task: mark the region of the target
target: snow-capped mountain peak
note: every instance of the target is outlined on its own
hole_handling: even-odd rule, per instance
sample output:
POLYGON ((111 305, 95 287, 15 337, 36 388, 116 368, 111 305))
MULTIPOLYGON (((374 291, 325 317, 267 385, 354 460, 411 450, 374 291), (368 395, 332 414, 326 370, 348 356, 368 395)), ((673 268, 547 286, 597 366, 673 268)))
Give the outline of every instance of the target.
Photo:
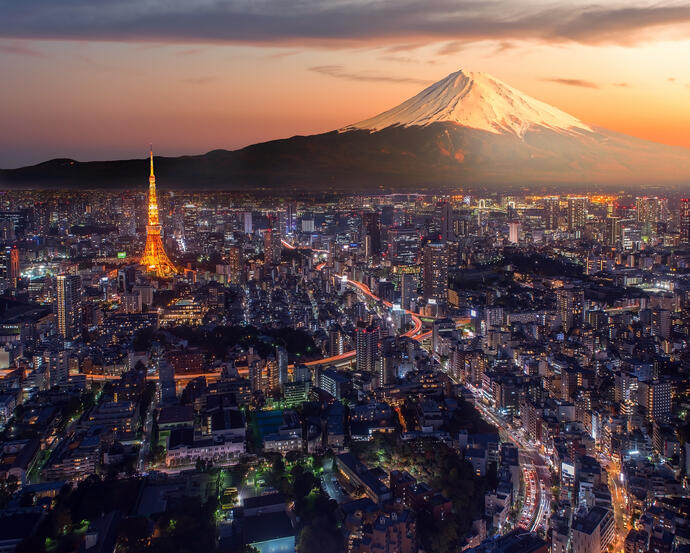
POLYGON ((540 127, 567 132, 592 131, 590 127, 578 119, 554 107, 526 95, 486 73, 465 72, 460 70, 431 85, 413 97, 399 105, 374 117, 346 127, 340 131, 363 129, 374 132, 393 126, 425 126, 439 122, 451 122, 462 126, 498 134, 511 133, 521 137, 532 127, 540 127))

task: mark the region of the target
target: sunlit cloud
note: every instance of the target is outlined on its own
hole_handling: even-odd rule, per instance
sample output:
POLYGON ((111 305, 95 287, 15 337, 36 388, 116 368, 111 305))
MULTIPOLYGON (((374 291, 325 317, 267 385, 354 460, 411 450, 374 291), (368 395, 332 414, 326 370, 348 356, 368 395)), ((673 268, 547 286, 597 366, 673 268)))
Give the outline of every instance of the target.
POLYGON ((570 86, 585 88, 596 89, 600 89, 600 86, 593 82, 580 79, 564 78, 544 78, 545 81, 570 86))
POLYGON ((375 82, 403 83, 425 85, 431 84, 431 81, 408 77, 384 75, 365 73, 348 72, 342 65, 324 65, 311 67, 308 70, 318 73, 341 79, 354 81, 375 82))

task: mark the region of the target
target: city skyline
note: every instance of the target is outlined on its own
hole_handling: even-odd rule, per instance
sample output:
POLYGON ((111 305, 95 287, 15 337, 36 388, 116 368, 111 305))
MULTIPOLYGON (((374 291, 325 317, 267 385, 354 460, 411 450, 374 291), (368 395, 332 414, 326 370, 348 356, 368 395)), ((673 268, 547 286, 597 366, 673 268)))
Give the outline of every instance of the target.
POLYGON ((283 0, 0 1, 0 132, 0 551, 14 553, 690 553, 690 64, 690 0, 283 0))

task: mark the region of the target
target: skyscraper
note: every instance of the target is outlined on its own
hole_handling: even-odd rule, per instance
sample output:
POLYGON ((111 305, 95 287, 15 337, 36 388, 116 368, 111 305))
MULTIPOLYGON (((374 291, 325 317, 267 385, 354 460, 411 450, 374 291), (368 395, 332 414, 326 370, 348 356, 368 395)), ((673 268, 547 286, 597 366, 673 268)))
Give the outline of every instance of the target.
POLYGON ((648 419, 654 421, 662 421, 667 420, 671 413, 671 387, 670 382, 664 382, 657 380, 650 382, 640 383, 641 402, 646 409, 648 419))
POLYGON ((509 224, 509 242, 516 245, 519 241, 519 237, 521 226, 520 221, 510 221, 509 224))
POLYGON ((389 229, 388 234, 391 246, 390 253, 391 262, 398 264, 412 265, 416 264, 419 250, 419 238, 417 230, 411 226, 402 226, 398 227, 393 227, 389 229))
POLYGON ((161 236, 161 232, 162 228, 159 219, 158 206, 153 163, 153 154, 151 150, 150 157, 150 173, 149 182, 148 215, 147 236, 144 251, 140 263, 148 272, 153 273, 160 277, 169 277, 177 273, 178 271, 165 252, 161 236))
POLYGON ((446 244, 441 242, 431 242, 426 244, 424 249, 423 270, 423 293, 425 301, 433 300, 437 302, 443 302, 447 299, 448 281, 448 249, 446 244))
POLYGON ((379 213, 375 212, 362 212, 361 237, 362 242, 365 243, 367 235, 370 237, 370 251, 373 256, 378 255, 381 251, 381 234, 379 213))
POLYGON ((658 224, 667 222, 669 217, 668 202, 667 198, 651 197, 636 197, 636 204, 637 220, 645 236, 653 236, 657 234, 657 230, 658 224))
POLYGON ((290 234, 296 232, 297 222, 297 207, 294 202, 290 202, 287 204, 286 215, 286 234, 290 234))
POLYGON ((287 383, 288 379, 288 354, 287 349, 281 346, 276 346, 276 356, 278 375, 278 384, 281 389, 287 383))
POLYGON ((583 229, 585 225, 587 216, 587 197, 569 197, 567 211, 568 231, 573 232, 583 229))
POLYGON ((371 372, 375 371, 380 357, 379 342, 379 328, 376 326, 367 326, 365 322, 361 321, 357 325, 355 331, 356 363, 356 367, 358 371, 371 372))
POLYGON ((7 272, 11 287, 16 288, 18 284, 18 281, 20 276, 20 272, 19 251, 16 245, 13 245, 10 250, 8 262, 8 270, 7 272))
POLYGON ((558 230, 560 214, 560 198, 556 196, 552 197, 548 197, 543 199, 543 222, 546 230, 558 230))
POLYGON ((57 276, 56 283, 56 306, 58 325, 58 331, 61 337, 66 340, 72 340, 79 337, 81 333, 81 278, 76 275, 68 275, 62 274, 57 276))
POLYGON ((621 239, 621 221, 620 217, 612 216, 608 216, 606 219, 605 240, 606 244, 610 246, 615 246, 621 239))
POLYGON ((244 283, 244 258, 242 246, 235 245, 230 247, 228 250, 228 259, 230 283, 237 285, 244 283))
POLYGON ((273 229, 267 229, 264 233, 264 264, 276 265, 280 264, 282 250, 280 233, 273 229))
POLYGON ((450 241, 455 239, 453 220, 453 212, 452 205, 446 201, 437 203, 434 216, 435 221, 435 225, 438 229, 440 237, 442 241, 450 241))
POLYGON ((686 244, 690 244, 690 198, 684 198, 680 200, 680 232, 681 236, 680 239, 681 243, 686 244))
POLYGON ((243 213, 243 230, 245 234, 251 234, 253 231, 253 227, 252 214, 251 210, 243 213))
MULTIPOLYGON (((411 300, 417 297, 419 282, 418 276, 419 276, 418 271, 403 271, 400 277, 401 308, 410 310, 411 300)), ((413 268, 417 270, 417 267, 413 268)))

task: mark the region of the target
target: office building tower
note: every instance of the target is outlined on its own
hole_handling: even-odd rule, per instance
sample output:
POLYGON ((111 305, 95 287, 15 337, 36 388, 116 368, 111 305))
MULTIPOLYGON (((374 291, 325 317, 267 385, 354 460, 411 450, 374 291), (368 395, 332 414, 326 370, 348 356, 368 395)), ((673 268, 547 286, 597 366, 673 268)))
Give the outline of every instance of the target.
POLYGON ((79 338, 81 334, 81 278, 76 275, 68 275, 62 274, 57 276, 56 283, 56 306, 58 326, 58 331, 61 337, 66 340, 71 340, 79 338))
POLYGON ((295 232, 297 228, 297 205, 293 202, 288 202, 286 210, 286 233, 291 234, 295 232))
POLYGON ((243 232, 246 234, 251 234, 253 231, 252 211, 248 211, 243 213, 243 232))
POLYGON ((509 224, 509 242, 512 244, 516 244, 519 242, 519 238, 521 227, 520 221, 510 221, 509 224))
POLYGON ((10 249, 8 260, 8 266, 7 271, 8 279, 12 288, 16 288, 20 277, 20 269, 19 250, 15 244, 10 249))
POLYGON ((431 300, 437 303, 445 302, 447 297, 448 283, 448 249, 446 243, 436 242, 431 242, 426 244, 424 249, 423 264, 423 293, 424 299, 428 302, 431 300))
POLYGON ((288 354, 287 349, 281 346, 276 346, 276 356, 278 375, 278 385, 281 389, 287 383, 288 379, 288 354))
POLYGON ((567 214, 568 232, 575 232, 584 229, 587 216, 587 203, 588 201, 586 197, 569 197, 567 203, 567 214))
POLYGON ((367 326, 365 322, 359 321, 355 329, 356 367, 357 371, 372 372, 377 369, 377 363, 380 358, 379 342, 380 340, 380 331, 378 327, 373 325, 367 326))
POLYGON ((620 217, 613 216, 609 216, 606 218, 605 241, 606 245, 615 247, 621 239, 621 221, 620 217))
POLYGON ((417 298, 419 283, 419 271, 408 271, 401 273, 400 280, 401 307, 407 310, 411 309, 411 301, 417 298))
POLYGON ((440 241, 451 241, 455 239, 453 221, 453 210, 450 202, 444 201, 437 204, 434 215, 434 222, 439 234, 440 241))
POLYGON ((280 264, 282 250, 280 233, 273 229, 267 229, 264 233, 264 264, 276 265, 280 264))
POLYGON ((460 218, 454 220, 454 232, 456 237, 466 237, 469 233, 469 229, 470 223, 469 219, 464 217, 460 218))
POLYGON ((366 237, 368 236, 370 240, 370 252, 371 256, 375 256, 381 254, 381 235, 380 218, 378 212, 363 212, 362 215, 361 228, 361 232, 360 234, 362 243, 366 243, 366 237))
POLYGON ((680 214, 679 218, 680 238, 681 243, 686 244, 690 244, 690 198, 684 198, 680 200, 680 214))
POLYGON ((419 252, 419 235, 416 229, 411 226, 391 227, 388 232, 388 236, 390 243, 390 259, 392 263, 402 265, 413 265, 417 263, 419 252))

